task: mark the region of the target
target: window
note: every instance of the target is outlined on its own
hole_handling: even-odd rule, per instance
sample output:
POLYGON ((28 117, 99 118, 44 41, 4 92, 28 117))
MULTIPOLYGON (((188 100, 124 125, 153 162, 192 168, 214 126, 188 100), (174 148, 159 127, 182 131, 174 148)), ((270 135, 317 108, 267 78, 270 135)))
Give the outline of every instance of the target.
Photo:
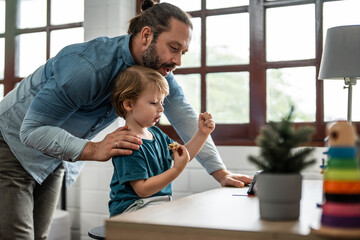
MULTIPOLYGON (((360 15, 356 12, 360 7, 360 1, 356 0, 239 0, 216 1, 212 0, 194 0, 190 1, 170 0, 161 0, 176 5, 191 14, 194 27, 193 36, 189 51, 182 60, 183 65, 175 71, 176 80, 183 86, 186 96, 198 112, 208 111, 212 113, 217 124, 216 129, 212 135, 217 145, 253 145, 261 127, 269 121, 276 121, 289 112, 291 104, 295 107, 295 126, 307 125, 315 127, 316 131, 312 140, 312 145, 323 146, 325 135, 326 122, 341 119, 346 119, 347 91, 343 90, 343 81, 321 81, 317 80, 326 32, 328 28, 339 25, 360 24, 360 15)), ((359 100, 353 102, 353 122, 360 121, 360 87, 354 85, 353 96, 359 100)), ((174 138, 178 139, 172 128, 163 120, 161 128, 174 138)))
MULTIPOLYGON (((326 36, 327 29, 333 27, 343 25, 351 25, 360 24, 360 16, 357 12, 360 6, 360 1, 354 0, 346 0, 348 1, 332 2, 328 2, 324 4, 323 13, 324 18, 323 25, 324 27, 323 32, 324 36, 326 36)), ((347 99, 348 97, 347 90, 342 90, 344 85, 342 81, 324 81, 324 121, 331 121, 335 120, 340 117, 346 120, 347 112, 347 99)), ((359 81, 353 88, 353 96, 352 117, 353 121, 360 121, 360 92, 359 81)), ((359 130, 360 125, 356 124, 359 130)), ((325 42, 325 37, 323 39, 325 42)))
POLYGON ((83 42, 84 38, 84 31, 83 27, 84 15, 84 0, 0 0, 0 100, 9 92, 25 77, 33 72, 37 68, 45 63, 47 59, 56 55, 59 50, 65 46, 74 43, 83 42))

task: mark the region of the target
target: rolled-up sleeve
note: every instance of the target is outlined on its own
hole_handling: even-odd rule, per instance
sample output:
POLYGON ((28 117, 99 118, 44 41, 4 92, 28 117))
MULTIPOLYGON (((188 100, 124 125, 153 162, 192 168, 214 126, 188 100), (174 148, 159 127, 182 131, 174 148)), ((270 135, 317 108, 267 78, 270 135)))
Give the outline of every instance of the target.
POLYGON ((96 94, 96 85, 94 80, 97 76, 92 67, 87 61, 77 54, 74 54, 65 58, 61 58, 54 62, 52 74, 41 89, 36 95, 26 114, 20 129, 20 138, 23 143, 44 153, 53 157, 68 161, 74 161, 79 158, 88 141, 75 136, 62 128, 61 125, 75 112, 85 103, 89 103, 96 94))

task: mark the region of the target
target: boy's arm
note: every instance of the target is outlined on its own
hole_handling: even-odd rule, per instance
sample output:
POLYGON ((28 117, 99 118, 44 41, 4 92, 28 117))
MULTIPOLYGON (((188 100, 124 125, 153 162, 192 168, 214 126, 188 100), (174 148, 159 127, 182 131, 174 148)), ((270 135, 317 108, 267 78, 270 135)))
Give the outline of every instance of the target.
POLYGON ((210 113, 204 112, 206 113, 202 113, 199 115, 198 124, 198 129, 194 136, 185 144, 185 146, 188 150, 189 151, 190 159, 191 160, 199 153, 202 147, 206 141, 211 132, 215 129, 215 124, 210 113))
POLYGON ((173 181, 182 172, 189 160, 189 154, 184 146, 179 146, 178 150, 173 151, 174 159, 174 163, 173 167, 162 173, 158 175, 151 177, 147 179, 142 179, 133 181, 129 181, 132 187, 138 196, 143 198, 151 196, 160 191, 173 181))

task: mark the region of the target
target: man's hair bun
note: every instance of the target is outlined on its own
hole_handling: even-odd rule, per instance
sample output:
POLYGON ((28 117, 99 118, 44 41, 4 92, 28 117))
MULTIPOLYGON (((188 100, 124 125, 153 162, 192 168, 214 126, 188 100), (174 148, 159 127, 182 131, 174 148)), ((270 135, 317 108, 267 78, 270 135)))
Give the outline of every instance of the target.
POLYGON ((158 3, 158 0, 143 0, 141 6, 141 14, 139 14, 130 20, 128 30, 128 34, 136 35, 136 34, 140 33, 142 29, 146 26, 151 28, 153 35, 153 39, 152 41, 156 40, 159 35, 165 31, 169 31, 171 27, 171 19, 175 19, 183 23, 184 23, 192 29, 194 29, 189 15, 178 7, 169 3, 165 2, 158 3))
POLYGON ((144 0, 141 6, 141 8, 142 12, 150 8, 154 5, 157 4, 157 3, 152 0, 144 0))

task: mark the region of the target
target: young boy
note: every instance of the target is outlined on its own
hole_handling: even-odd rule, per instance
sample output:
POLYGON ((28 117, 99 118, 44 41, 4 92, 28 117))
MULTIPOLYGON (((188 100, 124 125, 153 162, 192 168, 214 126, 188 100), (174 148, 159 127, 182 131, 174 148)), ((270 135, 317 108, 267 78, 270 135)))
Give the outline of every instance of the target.
POLYGON ((111 189, 109 207, 110 217, 121 213, 134 211, 140 208, 162 202, 171 200, 172 190, 171 182, 182 172, 188 162, 196 156, 208 137, 215 127, 211 114, 205 112, 199 115, 198 124, 198 129, 194 136, 183 146, 179 146, 175 149, 169 152, 169 145, 174 142, 155 125, 159 120, 164 110, 163 105, 164 98, 169 94, 169 88, 166 79, 159 73, 152 69, 140 66, 134 66, 128 68, 118 76, 115 81, 114 90, 112 98, 114 107, 119 116, 125 118, 128 129, 136 133, 142 138, 143 144, 129 156, 118 156, 113 158, 114 172, 110 186, 111 189))

